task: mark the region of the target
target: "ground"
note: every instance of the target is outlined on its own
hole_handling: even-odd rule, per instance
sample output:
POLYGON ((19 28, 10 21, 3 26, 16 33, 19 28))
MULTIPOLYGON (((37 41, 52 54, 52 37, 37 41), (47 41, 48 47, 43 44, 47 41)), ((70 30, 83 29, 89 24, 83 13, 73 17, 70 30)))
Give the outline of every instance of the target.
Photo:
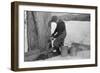
POLYGON ((86 50, 82 51, 79 51, 76 56, 70 56, 70 55, 63 57, 61 55, 47 59, 45 60, 62 60, 75 59, 85 59, 90 58, 90 50, 86 50))

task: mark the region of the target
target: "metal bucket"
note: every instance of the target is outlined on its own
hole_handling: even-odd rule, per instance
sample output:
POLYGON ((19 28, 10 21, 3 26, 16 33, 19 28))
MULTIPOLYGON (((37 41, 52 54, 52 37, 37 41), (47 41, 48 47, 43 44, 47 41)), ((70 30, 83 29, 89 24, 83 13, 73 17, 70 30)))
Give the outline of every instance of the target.
POLYGON ((68 47, 66 46, 62 46, 61 49, 61 56, 63 57, 68 56, 68 47))
POLYGON ((76 56, 77 54, 77 47, 73 46, 70 48, 70 55, 72 56, 76 56))

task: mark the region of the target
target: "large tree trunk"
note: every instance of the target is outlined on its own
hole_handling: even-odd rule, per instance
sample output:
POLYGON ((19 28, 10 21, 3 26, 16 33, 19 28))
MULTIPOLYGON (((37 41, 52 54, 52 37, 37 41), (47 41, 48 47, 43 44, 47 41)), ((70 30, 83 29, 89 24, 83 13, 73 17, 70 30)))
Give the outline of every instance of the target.
POLYGON ((36 49, 38 49, 38 38, 37 25, 34 17, 34 13, 31 11, 27 11, 27 31, 28 43, 28 47, 29 51, 36 49))
POLYGON ((28 43, 28 47, 29 51, 39 49, 37 50, 44 51, 48 50, 49 46, 48 44, 50 41, 49 42, 50 38, 49 39, 51 32, 50 25, 49 27, 48 23, 50 20, 51 14, 46 12, 37 12, 27 11, 27 33, 28 43))
POLYGON ((50 26, 49 28, 48 23, 50 19, 50 13, 45 12, 47 13, 43 12, 36 12, 35 15, 36 21, 38 25, 37 28, 38 26, 38 34, 39 48, 42 50, 40 51, 44 51, 48 49, 48 42, 50 34, 50 26))

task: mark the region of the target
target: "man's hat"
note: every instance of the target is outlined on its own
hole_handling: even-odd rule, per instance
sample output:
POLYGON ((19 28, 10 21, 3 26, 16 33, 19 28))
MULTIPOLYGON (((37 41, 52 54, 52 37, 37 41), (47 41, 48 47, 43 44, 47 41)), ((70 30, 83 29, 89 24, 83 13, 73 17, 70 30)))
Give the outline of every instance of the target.
POLYGON ((59 18, 56 16, 52 16, 51 20, 54 21, 55 21, 59 18))

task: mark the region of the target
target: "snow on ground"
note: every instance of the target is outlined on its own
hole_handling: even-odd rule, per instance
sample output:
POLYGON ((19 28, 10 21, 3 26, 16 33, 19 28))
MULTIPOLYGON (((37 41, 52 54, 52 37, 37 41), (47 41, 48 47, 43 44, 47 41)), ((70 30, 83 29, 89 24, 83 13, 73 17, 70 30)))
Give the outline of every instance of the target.
POLYGON ((59 56, 53 57, 45 60, 64 60, 77 59, 89 59, 90 57, 90 50, 85 50, 83 51, 79 51, 76 56, 70 56, 70 55, 63 57, 61 55, 59 56))

